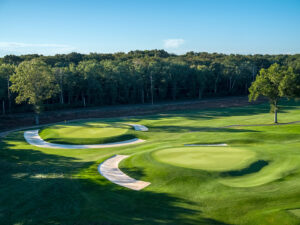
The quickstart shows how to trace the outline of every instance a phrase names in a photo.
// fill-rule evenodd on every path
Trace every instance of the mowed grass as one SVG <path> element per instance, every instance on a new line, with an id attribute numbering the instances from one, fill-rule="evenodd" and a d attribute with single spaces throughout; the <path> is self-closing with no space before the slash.
<path id="1" fill-rule="evenodd" d="M 88 121 L 85 123 L 113 124 L 137 123 L 149 126 L 149 132 L 141 134 L 147 136 L 147 141 L 141 144 L 105 149 L 46 149 L 30 146 L 24 141 L 23 132 L 12 133 L 0 142 L 0 224 L 198 224 L 284 224 L 291 225 L 300 223 L 299 211 L 300 207 L 300 124 L 265 126 L 226 127 L 235 124 L 272 124 L 273 115 L 269 113 L 268 103 L 244 107 L 240 107 L 170 112 L 134 118 L 107 119 Z M 132 155 L 127 159 L 122 161 L 120 165 L 122 170 L 134 178 L 151 182 L 150 186 L 140 191 L 133 191 L 113 184 L 100 175 L 97 170 L 98 164 L 115 154 Z M 300 103 L 284 101 L 279 116 L 279 122 L 300 121 Z M 228 147 L 187 147 L 183 144 L 195 144 L 199 143 L 228 143 Z M 81 121 L 81 127 L 85 122 Z"/>
<path id="2" fill-rule="evenodd" d="M 136 137 L 135 133 L 131 127 L 125 124 L 118 123 L 114 122 L 107 123 L 93 122 L 74 122 L 70 124 L 61 124 L 55 125 L 42 129 L 39 133 L 42 139 L 49 142 L 53 143 L 68 144 L 98 144 L 114 142 L 122 141 L 131 139 Z"/>
<path id="3" fill-rule="evenodd" d="M 183 148 L 173 148 L 157 151 L 155 151 L 153 155 L 156 160 L 162 162 L 169 164 L 186 168 L 198 169 L 202 170 L 215 171 L 226 171 L 235 169 L 239 169 L 243 168 L 248 165 L 251 160 L 255 159 L 255 152 L 251 151 L 234 148 L 226 147 L 185 147 Z"/>

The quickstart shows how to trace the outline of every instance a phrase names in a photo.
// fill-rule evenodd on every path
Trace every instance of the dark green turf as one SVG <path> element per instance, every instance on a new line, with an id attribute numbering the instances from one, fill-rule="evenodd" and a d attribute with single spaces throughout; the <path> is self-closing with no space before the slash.
<path id="1" fill-rule="evenodd" d="M 300 191 L 300 124 L 276 126 L 244 127 L 223 127 L 234 124 L 271 124 L 273 117 L 267 104 L 247 107 L 183 111 L 140 117 L 133 119 L 97 120 L 101 123 L 117 122 L 122 123 L 136 123 L 146 125 L 149 129 L 147 142 L 118 148 L 73 150 L 69 149 L 46 149 L 30 146 L 24 141 L 23 132 L 15 132 L 6 137 L 0 144 L 0 224 L 85 224 L 168 224 L 195 224 L 258 224 L 299 225 Z M 225 171 L 216 171 L 182 167 L 159 161 L 153 156 L 154 152 L 185 147 L 182 145 L 195 143 L 228 143 L 230 148 L 254 152 L 256 156 L 241 167 L 231 168 Z M 141 191 L 134 191 L 112 184 L 98 173 L 97 166 L 106 159 L 115 154 L 133 155 L 120 163 L 121 169 L 132 177 L 151 182 L 151 185 Z M 286 102 L 279 116 L 279 122 L 288 122 L 300 120 L 300 108 L 299 103 Z"/>

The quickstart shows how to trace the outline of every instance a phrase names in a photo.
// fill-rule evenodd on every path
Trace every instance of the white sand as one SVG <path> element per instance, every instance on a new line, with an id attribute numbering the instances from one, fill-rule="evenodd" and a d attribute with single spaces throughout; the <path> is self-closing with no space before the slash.
<path id="1" fill-rule="evenodd" d="M 140 190 L 146 187 L 151 184 L 151 183 L 133 179 L 121 171 L 118 166 L 121 161 L 126 158 L 130 156 L 127 155 L 116 155 L 108 159 L 99 165 L 98 169 L 99 173 L 107 179 L 116 184 L 134 190 Z"/>
<path id="2" fill-rule="evenodd" d="M 148 131 L 148 128 L 145 126 L 137 124 L 126 124 L 131 126 L 137 131 L 141 131 L 145 132 Z"/>
<path id="3" fill-rule="evenodd" d="M 38 131 L 40 130 L 36 129 L 38 130 L 34 130 L 26 131 L 24 133 L 24 137 L 26 141 L 30 144 L 34 146 L 46 148 L 65 149 L 78 149 L 99 148 L 107 148 L 123 146 L 133 144 L 141 143 L 145 141 L 145 140 L 140 139 L 136 138 L 124 141 L 110 143 L 102 144 L 82 145 L 78 145 L 60 144 L 50 143 L 45 141 L 39 136 Z M 142 131 L 146 131 L 145 129 L 149 130 L 148 129 L 148 128 L 144 126 L 136 124 L 135 124 L 131 126 L 133 126 L 135 130 Z"/>
<path id="4" fill-rule="evenodd" d="M 24 131 L 24 137 L 27 142 L 32 145 L 39 147 L 47 148 L 64 149 L 79 149 L 98 148 L 106 148 L 123 146 L 133 144 L 141 143 L 145 141 L 145 140 L 140 139 L 136 138 L 124 141 L 111 143 L 102 144 L 84 145 L 78 145 L 60 144 L 50 143 L 45 141 L 39 136 L 38 131 L 40 130 L 32 130 L 28 131 Z"/>

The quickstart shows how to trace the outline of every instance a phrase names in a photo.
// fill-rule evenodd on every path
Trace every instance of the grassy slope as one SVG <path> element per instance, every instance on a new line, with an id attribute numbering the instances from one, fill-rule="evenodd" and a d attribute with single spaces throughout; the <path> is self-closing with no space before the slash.
<path id="1" fill-rule="evenodd" d="M 115 142 L 127 140 L 138 137 L 137 132 L 134 131 L 133 128 L 127 125 L 110 121 L 110 123 L 99 123 L 82 121 L 68 124 L 60 124 L 46 127 L 39 132 L 41 137 L 46 141 L 53 143 L 68 144 L 98 144 Z"/>
<path id="2" fill-rule="evenodd" d="M 216 171 L 224 171 L 237 169 L 241 169 L 245 167 L 249 164 L 249 161 L 253 160 L 255 153 L 252 151 L 243 150 L 235 148 L 225 147 L 183 147 L 181 148 L 171 148 L 153 152 L 155 153 L 151 155 L 158 161 L 164 162 L 169 164 L 186 168 L 199 169 L 203 170 Z"/>
<path id="3" fill-rule="evenodd" d="M 259 105 L 240 108 L 178 112 L 137 118 L 129 120 L 119 119 L 118 122 L 135 122 L 148 126 L 151 130 L 146 134 L 149 138 L 145 144 L 106 149 L 72 150 L 41 149 L 30 146 L 24 142 L 22 131 L 13 133 L 0 143 L 0 224 L 146 224 L 292 224 L 299 224 L 300 192 L 300 124 L 280 126 L 217 128 L 235 124 L 247 124 L 272 123 L 272 115 L 268 113 L 268 105 Z M 230 171 L 212 171 L 183 168 L 157 161 L 153 156 L 153 151 L 174 148 L 179 148 L 192 143 L 228 143 L 233 148 L 255 152 L 254 158 L 245 164 L 245 169 L 234 168 Z M 134 155 L 121 163 L 122 169 L 132 176 L 152 183 L 149 187 L 139 192 L 129 190 L 110 183 L 97 173 L 97 164 L 114 154 L 132 154 Z M 300 103 L 290 103 L 285 106 L 279 116 L 280 123 L 300 120 Z"/>

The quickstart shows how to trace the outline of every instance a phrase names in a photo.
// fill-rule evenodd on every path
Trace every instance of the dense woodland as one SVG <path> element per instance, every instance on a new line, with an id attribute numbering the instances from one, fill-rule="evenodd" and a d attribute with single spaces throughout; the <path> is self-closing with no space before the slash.
<path id="1" fill-rule="evenodd" d="M 94 53 L 86 54 L 72 53 L 52 56 L 32 55 L 24 55 L 20 56 L 8 55 L 0 59 L 0 85 L 1 113 L 24 112 L 33 110 L 32 106 L 26 103 L 16 104 L 16 94 L 9 88 L 12 84 L 11 76 L 17 71 L 25 70 L 20 65 L 25 61 L 39 59 L 49 71 L 40 78 L 40 83 L 47 79 L 51 84 L 51 96 L 44 96 L 43 105 L 43 110 L 109 105 L 124 104 L 138 104 L 185 99 L 199 99 L 203 97 L 247 95 L 249 88 L 261 68 L 267 68 L 274 63 L 293 68 L 295 73 L 300 74 L 300 54 L 294 55 L 229 55 L 203 52 L 199 53 L 189 52 L 183 55 L 174 55 L 162 50 L 152 50 L 150 51 L 134 51 L 127 53 L 103 54 Z"/>

